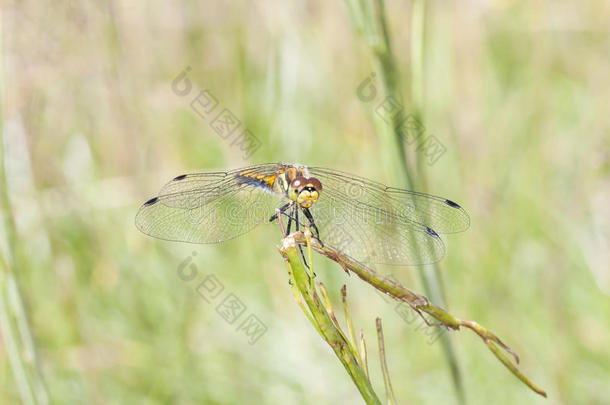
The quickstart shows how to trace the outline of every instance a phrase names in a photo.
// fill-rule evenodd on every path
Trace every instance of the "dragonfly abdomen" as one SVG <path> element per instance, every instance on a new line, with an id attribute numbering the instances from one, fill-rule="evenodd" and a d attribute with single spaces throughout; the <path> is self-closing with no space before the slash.
<path id="1" fill-rule="evenodd" d="M 268 192 L 272 192 L 274 182 L 277 174 L 267 175 L 255 172 L 256 171 L 246 170 L 235 175 L 237 180 L 239 184 L 245 184 L 256 187 Z"/>

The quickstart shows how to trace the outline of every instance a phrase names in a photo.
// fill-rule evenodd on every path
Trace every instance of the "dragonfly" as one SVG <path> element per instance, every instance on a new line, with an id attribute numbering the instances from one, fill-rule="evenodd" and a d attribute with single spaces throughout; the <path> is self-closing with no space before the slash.
<path id="1" fill-rule="evenodd" d="M 285 163 L 272 163 L 255 165 L 229 171 L 187 174 L 179 175 L 162 187 L 158 195 L 143 203 L 136 216 L 135 223 L 140 232 L 164 240 L 197 243 L 219 243 L 243 235 L 259 225 L 278 221 L 278 214 L 288 218 L 287 232 L 290 234 L 292 223 L 298 231 L 307 226 L 322 245 L 328 244 L 357 261 L 370 264 L 413 265 L 435 263 L 445 255 L 445 246 L 439 234 L 450 234 L 465 231 L 470 225 L 469 214 L 457 203 L 448 199 L 420 192 L 390 187 L 362 177 L 332 169 Z"/>

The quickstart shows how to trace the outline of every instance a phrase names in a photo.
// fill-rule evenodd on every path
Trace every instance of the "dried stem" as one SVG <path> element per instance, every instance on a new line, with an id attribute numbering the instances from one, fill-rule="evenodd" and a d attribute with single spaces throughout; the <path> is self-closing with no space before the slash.
<path id="1" fill-rule="evenodd" d="M 393 404 L 396 402 L 394 396 L 388 369 L 387 364 L 385 353 L 385 348 L 383 334 L 381 319 L 377 317 L 376 321 L 376 325 L 378 340 L 378 345 L 379 349 L 381 366 L 384 379 L 384 383 L 389 404 Z"/>
<path id="2" fill-rule="evenodd" d="M 496 357 L 518 378 L 536 393 L 546 397 L 546 392 L 531 382 L 510 360 L 505 353 L 509 353 L 518 365 L 519 359 L 516 353 L 500 340 L 495 334 L 473 321 L 464 321 L 455 317 L 445 310 L 433 304 L 425 297 L 405 287 L 400 284 L 381 275 L 363 264 L 352 259 L 341 252 L 328 245 L 322 247 L 316 239 L 311 239 L 310 246 L 317 252 L 336 262 L 347 272 L 351 271 L 359 277 L 379 290 L 396 300 L 407 303 L 424 321 L 428 326 L 445 327 L 452 330 L 458 330 L 461 326 L 472 330 L 481 338 Z M 301 231 L 292 234 L 287 238 L 299 244 L 307 244 L 307 240 Z M 425 312 L 439 322 L 431 324 L 424 315 Z"/>

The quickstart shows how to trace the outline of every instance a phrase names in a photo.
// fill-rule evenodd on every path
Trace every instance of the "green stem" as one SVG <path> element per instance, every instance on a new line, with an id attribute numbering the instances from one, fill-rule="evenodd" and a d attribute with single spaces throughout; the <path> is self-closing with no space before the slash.
<path id="1" fill-rule="evenodd" d="M 284 241 L 280 251 L 288 264 L 291 280 L 305 301 L 313 319 L 317 325 L 316 329 L 333 350 L 349 374 L 367 404 L 373 404 L 380 405 L 381 403 L 374 391 L 362 366 L 358 361 L 357 349 L 351 345 L 344 335 L 336 326 L 322 300 L 310 282 L 310 278 L 301 261 L 296 246 L 295 240 L 288 236 Z"/>
<path id="2" fill-rule="evenodd" d="M 0 211 L 4 240 L 0 241 L 0 334 L 6 345 L 7 354 L 15 382 L 22 402 L 26 404 L 48 404 L 48 396 L 39 367 L 37 355 L 19 288 L 16 267 L 17 233 L 9 199 L 5 168 L 4 131 L 3 119 L 4 73 L 1 69 L 3 52 L 1 46 L 5 39 L 0 37 L 0 107 L 0 162 Z M 0 36 L 3 32 L 2 22 L 0 18 Z"/>
<path id="3" fill-rule="evenodd" d="M 393 54 L 383 0 L 374 0 L 374 6 L 370 7 L 366 2 L 347 1 L 354 24 L 366 37 L 373 56 L 376 70 L 383 89 L 383 97 L 395 99 L 402 106 L 403 111 L 389 116 L 387 121 L 377 117 L 376 122 L 387 172 L 393 176 L 394 183 L 412 190 L 426 191 L 425 169 L 422 159 L 418 159 L 417 153 L 412 154 L 415 160 L 411 165 L 412 171 L 407 161 L 407 153 L 402 135 L 398 129 L 406 117 L 404 110 L 408 107 L 412 110 L 414 119 L 421 121 L 421 112 L 423 104 L 423 69 L 425 6 L 423 0 L 417 0 L 413 3 L 412 38 L 412 98 L 409 106 L 404 105 L 399 89 L 400 89 L 395 60 Z M 441 274 L 438 264 L 434 264 L 428 269 L 420 267 L 418 273 L 425 291 L 432 301 L 440 305 L 445 305 Z M 465 402 L 463 386 L 455 351 L 448 336 L 442 335 L 441 341 L 451 372 L 453 382 L 460 404 Z M 359 20 L 355 20 L 354 16 L 359 16 Z"/>

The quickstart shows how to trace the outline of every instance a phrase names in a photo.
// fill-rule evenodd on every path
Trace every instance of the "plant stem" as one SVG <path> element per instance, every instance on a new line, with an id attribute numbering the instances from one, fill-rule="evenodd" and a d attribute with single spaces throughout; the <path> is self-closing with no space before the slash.
<path id="1" fill-rule="evenodd" d="M 392 405 L 396 402 L 395 399 L 389 373 L 386 359 L 384 342 L 382 326 L 381 319 L 377 317 L 376 321 L 376 325 L 381 366 L 384 379 L 384 383 L 388 400 L 388 404 Z"/>
<path id="2" fill-rule="evenodd" d="M 409 168 L 403 137 L 399 129 L 406 117 L 404 113 L 405 106 L 399 90 L 400 88 L 385 11 L 384 0 L 375 0 L 372 7 L 366 2 L 354 2 L 347 0 L 353 22 L 357 29 L 365 35 L 374 58 L 375 68 L 381 83 L 385 100 L 395 100 L 401 107 L 401 111 L 384 118 L 377 116 L 376 122 L 386 166 L 386 172 L 392 175 L 396 184 L 413 190 L 426 191 L 425 169 L 422 159 L 418 159 L 417 153 L 412 154 L 415 160 Z M 423 103 L 423 66 L 425 5 L 422 0 L 416 0 L 413 4 L 412 39 L 412 101 L 410 106 L 413 110 L 412 117 L 421 122 L 421 110 Z M 418 267 L 418 273 L 426 294 L 438 305 L 445 306 L 445 302 L 439 265 L 435 263 L 428 268 Z M 457 358 L 449 337 L 443 334 L 441 341 L 451 372 L 453 383 L 460 403 L 465 403 L 465 396 Z"/>
<path id="3" fill-rule="evenodd" d="M 7 179 L 5 165 L 3 103 L 4 97 L 4 73 L 1 69 L 3 52 L 2 46 L 4 38 L 0 38 L 0 107 L 0 161 L 0 214 L 2 218 L 3 240 L 0 240 L 0 334 L 6 345 L 6 350 L 19 394 L 22 402 L 26 404 L 48 404 L 48 396 L 41 373 L 39 369 L 38 360 L 25 309 L 19 289 L 16 267 L 16 258 L 17 236 L 15 224 L 8 195 Z M 0 18 L 0 36 L 3 31 Z"/>
<path id="4" fill-rule="evenodd" d="M 317 252 L 336 262 L 347 272 L 352 271 L 359 277 L 385 294 L 398 301 L 407 303 L 424 321 L 428 326 L 443 327 L 452 330 L 458 330 L 462 326 L 475 332 L 484 342 L 492 352 L 511 372 L 531 389 L 540 395 L 546 397 L 546 392 L 534 384 L 523 374 L 519 370 L 499 348 L 504 350 L 512 356 L 516 363 L 519 363 L 519 359 L 515 352 L 490 331 L 484 327 L 473 321 L 462 321 L 440 307 L 434 304 L 425 296 L 419 294 L 403 286 L 399 283 L 379 274 L 374 270 L 357 261 L 328 245 L 321 246 L 316 239 L 308 241 L 301 231 L 289 235 L 290 243 L 309 244 Z M 438 324 L 431 324 L 423 314 L 427 314 L 437 320 Z"/>
<path id="5" fill-rule="evenodd" d="M 358 360 L 359 356 L 356 348 L 352 346 L 347 338 L 337 327 L 315 288 L 310 282 L 310 278 L 301 261 L 297 250 L 295 240 L 290 237 L 285 237 L 280 250 L 288 265 L 291 281 L 305 301 L 314 324 L 320 334 L 333 350 L 349 374 L 367 404 L 381 404 L 371 385 L 366 373 Z M 307 244 L 307 238 L 305 238 L 305 244 Z M 312 261 L 309 266 L 313 266 Z"/>

